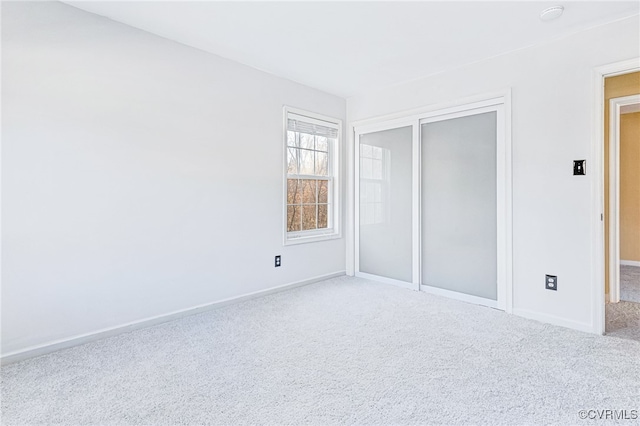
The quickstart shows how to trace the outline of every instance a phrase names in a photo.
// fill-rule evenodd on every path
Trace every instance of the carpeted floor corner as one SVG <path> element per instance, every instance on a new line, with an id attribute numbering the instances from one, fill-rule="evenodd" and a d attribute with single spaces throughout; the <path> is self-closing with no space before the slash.
<path id="1" fill-rule="evenodd" d="M 2 425 L 66 424 L 71 425 L 121 425 L 356 424 L 376 425 L 473 424 L 501 425 L 540 424 L 608 424 L 604 421 L 581 420 L 580 410 L 640 410 L 640 342 L 592 335 L 531 321 L 486 308 L 351 277 L 343 277 L 256 299 L 44 356 L 2 368 Z"/>

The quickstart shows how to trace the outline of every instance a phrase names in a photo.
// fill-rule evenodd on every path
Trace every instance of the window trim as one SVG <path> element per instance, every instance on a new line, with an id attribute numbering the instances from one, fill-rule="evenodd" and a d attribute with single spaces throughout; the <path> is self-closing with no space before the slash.
<path id="1" fill-rule="evenodd" d="M 282 224 L 283 242 L 284 246 L 337 239 L 342 237 L 342 216 L 341 159 L 340 152 L 342 148 L 343 132 L 343 122 L 339 119 L 288 106 L 283 106 L 283 131 L 281 140 L 283 153 L 283 162 L 282 173 L 283 179 Z M 291 114 L 310 119 L 310 122 L 319 121 L 338 127 L 338 136 L 334 145 L 329 147 L 329 175 L 327 179 L 331 184 L 330 192 L 331 196 L 329 224 L 333 225 L 329 228 L 287 232 L 287 180 L 288 176 L 287 147 L 288 116 Z"/>

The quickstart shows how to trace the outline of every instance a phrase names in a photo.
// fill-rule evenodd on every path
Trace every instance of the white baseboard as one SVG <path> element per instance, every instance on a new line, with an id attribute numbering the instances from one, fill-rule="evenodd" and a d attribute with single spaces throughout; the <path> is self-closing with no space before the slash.
<path id="1" fill-rule="evenodd" d="M 379 282 L 392 285 L 403 288 L 414 290 L 418 290 L 418 285 L 395 279 L 380 276 L 366 273 L 362 272 L 355 272 L 355 276 L 357 277 Z"/>
<path id="2" fill-rule="evenodd" d="M 43 344 L 29 347 L 24 349 L 3 354 L 0 359 L 1 365 L 6 365 L 80 345 L 140 329 L 175 320 L 244 301 L 315 283 L 321 281 L 345 275 L 345 270 L 314 277 L 304 280 L 250 293 L 243 295 L 164 314 L 144 319 L 67 338 L 53 341 Z"/>
<path id="3" fill-rule="evenodd" d="M 515 315 L 545 323 L 559 326 L 593 334 L 593 333 L 597 334 L 592 325 L 593 324 L 574 321 L 552 315 L 545 314 L 523 309 L 513 308 L 513 314 Z"/>
<path id="4" fill-rule="evenodd" d="M 484 306 L 490 307 L 491 308 L 498 309 L 497 301 L 477 296 L 471 295 L 466 294 L 431 286 L 423 284 L 419 286 L 421 291 L 439 296 L 445 297 L 468 303 Z"/>
<path id="5" fill-rule="evenodd" d="M 622 260 L 620 260 L 620 265 L 640 267 L 640 261 Z"/>

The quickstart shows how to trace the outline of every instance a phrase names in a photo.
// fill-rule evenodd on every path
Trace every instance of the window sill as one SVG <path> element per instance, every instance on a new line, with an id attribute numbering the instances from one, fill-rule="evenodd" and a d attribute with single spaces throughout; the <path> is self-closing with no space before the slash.
<path id="1" fill-rule="evenodd" d="M 286 235 L 284 241 L 283 245 L 285 246 L 317 242 L 338 239 L 342 237 L 340 233 L 332 233 L 330 234 L 313 234 L 309 235 L 299 234 L 294 236 Z"/>

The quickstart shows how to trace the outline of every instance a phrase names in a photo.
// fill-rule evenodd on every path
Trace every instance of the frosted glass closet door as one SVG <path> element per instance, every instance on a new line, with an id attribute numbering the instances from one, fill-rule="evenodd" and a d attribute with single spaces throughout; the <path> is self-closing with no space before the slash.
<path id="1" fill-rule="evenodd" d="M 422 284 L 493 300 L 497 300 L 497 239 L 496 172 L 497 112 L 484 113 L 428 123 L 421 125 L 422 200 Z"/>
<path id="2" fill-rule="evenodd" d="M 359 272 L 366 273 L 412 283 L 412 126 L 370 133 L 359 136 Z"/>

